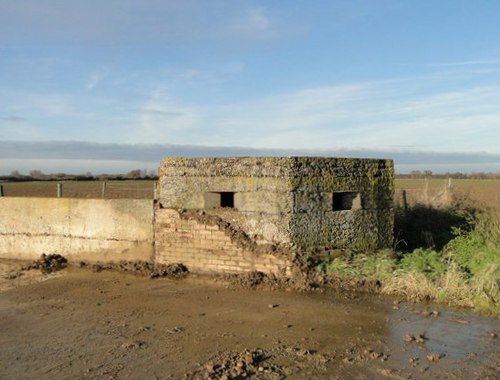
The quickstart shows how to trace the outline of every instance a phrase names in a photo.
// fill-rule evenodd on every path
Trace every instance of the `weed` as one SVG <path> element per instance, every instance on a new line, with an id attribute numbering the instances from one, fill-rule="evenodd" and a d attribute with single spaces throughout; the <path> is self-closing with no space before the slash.
<path id="1" fill-rule="evenodd" d="M 361 275 L 361 271 L 359 267 L 353 266 L 351 262 L 349 257 L 338 257 L 333 259 L 330 263 L 325 263 L 324 270 L 327 274 L 336 276 L 341 278 L 345 278 L 358 279 Z"/>
<path id="2" fill-rule="evenodd" d="M 391 294 L 401 296 L 409 300 L 413 300 L 420 301 L 432 299 L 435 287 L 432 281 L 426 276 L 423 273 L 415 271 L 406 271 L 399 269 L 394 272 L 392 276 L 382 283 L 381 292 L 387 294 Z"/>
<path id="3" fill-rule="evenodd" d="M 350 284 L 359 284 L 367 280 L 374 280 L 381 283 L 380 292 L 388 294 L 396 294 L 411 300 L 433 300 L 438 302 L 467 307 L 490 314 L 500 315 L 500 212 L 493 211 L 474 212 L 470 210 L 451 209 L 438 211 L 421 207 L 419 215 L 429 217 L 437 215 L 440 222 L 446 221 L 446 230 L 449 235 L 442 242 L 442 251 L 420 246 L 410 252 L 399 252 L 384 250 L 372 253 L 351 253 L 315 263 L 317 270 Z M 432 239 L 440 235 L 433 231 Z"/>
<path id="4" fill-rule="evenodd" d="M 439 253 L 433 250 L 419 248 L 410 253 L 404 255 L 399 264 L 399 267 L 403 270 L 408 272 L 413 271 L 422 273 L 431 279 L 435 279 L 443 275 L 446 267 L 444 262 L 443 262 Z"/>
<path id="5" fill-rule="evenodd" d="M 384 250 L 368 255 L 357 255 L 353 260 L 354 266 L 359 267 L 363 277 L 376 280 L 382 281 L 391 276 L 396 266 L 396 262 L 391 251 L 389 250 Z"/>

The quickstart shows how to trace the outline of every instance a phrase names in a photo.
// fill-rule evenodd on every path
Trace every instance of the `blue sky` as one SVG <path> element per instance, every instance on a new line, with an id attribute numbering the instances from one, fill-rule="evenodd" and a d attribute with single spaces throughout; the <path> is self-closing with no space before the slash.
<path id="1" fill-rule="evenodd" d="M 467 157 L 475 153 L 490 153 L 494 165 L 487 168 L 500 168 L 500 1 L 424 0 L 420 1 L 386 0 L 313 1 L 189 0 L 178 1 L 158 0 L 0 0 L 0 141 L 70 141 L 125 144 L 170 144 L 326 151 L 358 150 L 379 151 L 382 157 L 390 157 L 393 152 L 469 153 L 459 165 L 468 165 Z M 0 171 L 15 170 L 18 163 L 3 155 Z"/>

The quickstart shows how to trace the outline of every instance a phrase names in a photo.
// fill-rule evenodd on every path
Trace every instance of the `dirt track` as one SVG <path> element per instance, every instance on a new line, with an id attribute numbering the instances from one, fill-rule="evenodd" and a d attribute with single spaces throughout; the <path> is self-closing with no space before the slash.
<path id="1" fill-rule="evenodd" d="M 292 378 L 322 378 L 399 379 L 413 378 L 478 379 L 499 378 L 500 356 L 498 345 L 499 321 L 469 313 L 448 311 L 429 306 L 402 303 L 381 297 L 326 293 L 235 289 L 210 279 L 190 276 L 182 280 L 155 279 L 108 271 L 96 273 L 89 270 L 70 268 L 51 274 L 28 271 L 16 276 L 18 263 L 2 262 L 0 266 L 0 378 L 112 378 L 217 378 L 245 376 L 267 379 Z"/>

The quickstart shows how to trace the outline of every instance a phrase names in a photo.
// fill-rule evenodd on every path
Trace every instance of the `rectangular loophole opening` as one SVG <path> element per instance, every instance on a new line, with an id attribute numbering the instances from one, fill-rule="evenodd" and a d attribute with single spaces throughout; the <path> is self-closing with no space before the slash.
<path id="1" fill-rule="evenodd" d="M 355 192 L 334 192 L 332 195 L 332 210 L 335 211 L 350 210 L 361 209 L 361 202 L 359 193 Z"/>
<path id="2" fill-rule="evenodd" d="M 234 208 L 234 192 L 221 192 L 220 195 L 220 207 L 229 208 Z"/>
<path id="3" fill-rule="evenodd" d="M 209 192 L 204 194 L 204 208 L 206 209 L 222 207 L 225 208 L 234 208 L 234 192 Z"/>

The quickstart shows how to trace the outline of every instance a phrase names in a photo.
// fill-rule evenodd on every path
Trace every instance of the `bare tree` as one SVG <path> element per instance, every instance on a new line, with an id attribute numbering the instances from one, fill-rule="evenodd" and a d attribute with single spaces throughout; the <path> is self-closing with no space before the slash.
<path id="1" fill-rule="evenodd" d="M 129 178 L 133 179 L 137 179 L 141 178 L 141 174 L 142 174 L 140 169 L 134 169 L 136 170 L 131 170 L 131 171 L 127 173 L 126 177 Z"/>
<path id="2" fill-rule="evenodd" d="M 43 171 L 37 170 L 31 170 L 29 173 L 30 176 L 34 179 L 42 179 L 46 176 L 41 172 Z"/>

